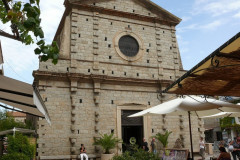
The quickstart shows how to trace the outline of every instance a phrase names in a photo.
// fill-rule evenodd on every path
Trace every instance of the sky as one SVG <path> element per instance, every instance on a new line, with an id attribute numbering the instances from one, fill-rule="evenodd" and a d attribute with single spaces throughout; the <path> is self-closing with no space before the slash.
<path id="1" fill-rule="evenodd" d="M 177 38 L 184 69 L 189 70 L 236 34 L 240 31 L 240 0 L 151 0 L 155 3 L 182 19 L 182 22 L 176 27 Z M 4 74 L 9 77 L 23 81 L 32 84 L 33 80 L 32 74 L 33 70 L 37 70 L 39 65 L 38 57 L 34 53 L 35 45 L 26 46 L 17 41 L 12 40 L 2 37 L 0 37 L 3 52 L 4 62 Z M 41 0 L 40 6 L 41 10 L 42 26 L 45 33 L 46 42 L 51 43 L 61 19 L 64 9 L 63 0 Z M 9 31 L 9 27 L 0 23 L 0 30 Z"/>

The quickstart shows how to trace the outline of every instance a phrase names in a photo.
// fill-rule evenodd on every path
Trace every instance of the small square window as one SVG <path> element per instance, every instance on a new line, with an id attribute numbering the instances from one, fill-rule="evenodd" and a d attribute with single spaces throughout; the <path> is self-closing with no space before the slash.
<path id="1" fill-rule="evenodd" d="M 85 20 L 88 21 L 88 18 Z"/>
<path id="2" fill-rule="evenodd" d="M 89 72 L 92 70 L 88 69 L 88 73 Z"/>
<path id="3" fill-rule="evenodd" d="M 109 59 L 112 59 L 112 56 L 109 56 Z"/>
<path id="4" fill-rule="evenodd" d="M 110 45 L 109 43 L 108 48 L 111 48 L 111 44 Z"/>

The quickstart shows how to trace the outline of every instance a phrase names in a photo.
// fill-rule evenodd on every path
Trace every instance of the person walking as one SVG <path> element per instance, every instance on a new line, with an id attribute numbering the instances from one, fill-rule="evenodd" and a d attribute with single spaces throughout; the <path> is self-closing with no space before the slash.
<path id="1" fill-rule="evenodd" d="M 81 144 L 80 153 L 81 160 L 84 160 L 84 156 L 86 160 L 88 160 L 88 157 L 86 153 L 86 148 L 85 150 L 84 144 Z"/>
<path id="2" fill-rule="evenodd" d="M 145 138 L 143 138 L 143 150 L 144 150 L 148 152 L 149 151 L 148 144 L 149 143 L 147 143 Z"/>
<path id="3" fill-rule="evenodd" d="M 156 138 L 152 138 L 151 145 L 151 149 L 154 154 L 157 154 L 157 145 L 155 139 Z"/>
<path id="4" fill-rule="evenodd" d="M 203 137 L 200 137 L 199 145 L 200 149 L 199 153 L 202 158 L 202 160 L 205 160 L 205 143 Z"/>

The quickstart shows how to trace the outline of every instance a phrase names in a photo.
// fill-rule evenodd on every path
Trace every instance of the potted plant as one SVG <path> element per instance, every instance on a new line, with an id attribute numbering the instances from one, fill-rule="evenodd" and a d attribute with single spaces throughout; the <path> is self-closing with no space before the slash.
<path id="1" fill-rule="evenodd" d="M 96 138 L 94 143 L 93 144 L 93 145 L 97 145 L 101 146 L 104 151 L 104 152 L 101 156 L 101 160 L 111 160 L 113 158 L 114 154 L 112 154 L 111 155 L 110 150 L 115 148 L 118 143 L 122 143 L 123 142 L 119 139 L 115 137 L 114 137 L 113 133 L 111 134 L 107 134 L 101 135 L 101 137 L 100 138 Z"/>
<path id="2" fill-rule="evenodd" d="M 154 137 L 162 144 L 164 149 L 163 148 L 163 152 L 167 155 L 169 154 L 167 150 L 166 150 L 168 143 L 168 139 L 169 135 L 173 132 L 167 130 L 164 134 L 160 133 L 157 133 Z"/>

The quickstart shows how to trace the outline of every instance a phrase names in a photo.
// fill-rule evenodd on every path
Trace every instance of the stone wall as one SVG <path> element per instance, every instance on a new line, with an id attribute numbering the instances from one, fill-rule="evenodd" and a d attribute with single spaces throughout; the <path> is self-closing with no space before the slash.
<path id="1" fill-rule="evenodd" d="M 160 96 L 159 91 L 165 89 L 164 88 L 183 74 L 182 65 L 176 38 L 175 26 L 154 22 L 139 20 L 132 18 L 101 13 L 94 10 L 79 9 L 76 5 L 66 16 L 61 32 L 55 36 L 59 39 L 60 47 L 60 58 L 58 64 L 54 65 L 49 61 L 40 63 L 39 70 L 34 73 L 35 79 L 48 110 L 52 123 L 50 127 L 45 120 L 39 120 L 38 125 L 38 156 L 63 156 L 70 155 L 71 159 L 76 159 L 81 144 L 84 143 L 89 153 L 100 154 L 99 148 L 92 145 L 94 138 L 98 137 L 100 133 L 110 133 L 114 131 L 115 135 L 121 138 L 121 132 L 119 128 L 119 111 L 121 108 L 137 110 L 144 109 L 157 105 L 165 101 L 175 98 L 175 95 L 164 95 Z M 180 137 L 184 141 L 185 147 L 189 147 L 189 139 L 188 120 L 186 116 L 159 116 L 146 117 L 144 123 L 145 127 L 144 136 L 148 139 L 157 133 L 167 130 L 174 131 L 170 138 L 169 147 L 173 146 L 176 139 Z M 117 0 L 113 1 L 101 1 L 101 3 L 94 3 L 94 1 L 84 1 L 92 7 L 102 7 L 120 11 L 124 11 L 123 16 L 127 12 L 134 14 L 138 14 L 151 17 L 161 17 L 161 13 L 157 14 L 149 10 L 141 3 L 137 3 L 134 1 L 124 1 Z M 134 60 L 127 60 L 122 57 L 117 48 L 116 38 L 120 34 L 126 34 L 135 35 L 140 45 L 139 58 Z M 193 127 L 193 131 L 194 147 L 198 150 L 198 140 L 202 133 L 202 123 L 194 117 L 192 121 Z"/>

